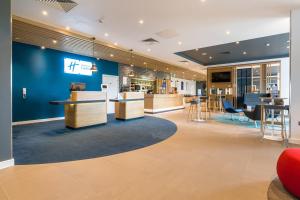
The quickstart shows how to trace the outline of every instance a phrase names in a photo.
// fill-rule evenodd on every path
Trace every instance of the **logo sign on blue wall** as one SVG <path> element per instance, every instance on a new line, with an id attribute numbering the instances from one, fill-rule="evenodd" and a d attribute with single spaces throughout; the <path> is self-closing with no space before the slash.
<path id="1" fill-rule="evenodd" d="M 88 76 L 92 76 L 92 70 L 91 72 L 92 64 L 93 63 L 74 59 L 66 58 L 64 60 L 64 72 L 70 74 L 84 75 Z"/>

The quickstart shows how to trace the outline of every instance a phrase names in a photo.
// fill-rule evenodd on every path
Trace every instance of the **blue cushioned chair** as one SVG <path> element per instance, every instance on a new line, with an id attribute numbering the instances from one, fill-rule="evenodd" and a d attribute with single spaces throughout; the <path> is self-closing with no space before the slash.
<path id="1" fill-rule="evenodd" d="M 240 109 L 236 109 L 233 107 L 231 102 L 227 100 L 223 100 L 222 102 L 225 113 L 227 113 L 231 114 L 231 118 L 233 121 L 233 116 L 234 114 L 238 114 L 244 111 Z"/>

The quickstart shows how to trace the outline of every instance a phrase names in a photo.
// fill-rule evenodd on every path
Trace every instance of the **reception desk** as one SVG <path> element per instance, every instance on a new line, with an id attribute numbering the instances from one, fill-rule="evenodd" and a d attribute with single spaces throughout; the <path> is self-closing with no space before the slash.
<path id="1" fill-rule="evenodd" d="M 148 113 L 156 113 L 170 111 L 179 109 L 183 109 L 185 107 L 183 95 L 175 94 L 146 94 L 145 97 L 145 112 Z"/>
<path id="2" fill-rule="evenodd" d="M 107 113 L 106 98 L 107 94 L 105 92 L 89 91 L 73 91 L 69 100 L 63 101 L 53 101 L 49 104 L 58 105 L 64 105 L 65 123 L 66 127 L 73 128 L 79 128 L 106 123 L 107 123 Z"/>
<path id="3" fill-rule="evenodd" d="M 125 93 L 121 93 L 122 99 L 110 100 L 115 102 L 115 115 L 116 119 L 126 120 L 131 119 L 144 117 L 144 93 L 142 92 L 123 92 Z"/>

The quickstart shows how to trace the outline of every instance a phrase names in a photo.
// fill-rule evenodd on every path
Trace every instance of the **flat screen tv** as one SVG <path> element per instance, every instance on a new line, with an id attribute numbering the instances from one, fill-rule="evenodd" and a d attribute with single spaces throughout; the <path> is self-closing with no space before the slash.
<path id="1" fill-rule="evenodd" d="M 231 72 L 216 72 L 212 73 L 212 83 L 228 82 L 231 82 Z"/>

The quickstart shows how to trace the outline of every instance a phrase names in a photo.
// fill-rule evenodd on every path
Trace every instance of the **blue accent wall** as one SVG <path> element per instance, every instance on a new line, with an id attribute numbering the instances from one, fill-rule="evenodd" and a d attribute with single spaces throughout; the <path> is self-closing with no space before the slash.
<path id="1" fill-rule="evenodd" d="M 79 82 L 86 83 L 86 90 L 93 91 L 100 91 L 100 87 L 102 82 L 102 74 L 114 75 L 118 76 L 118 63 L 109 61 L 99 60 L 99 61 L 93 58 L 64 52 L 50 49 L 43 50 L 39 47 L 15 42 L 13 44 L 13 96 L 13 122 L 60 117 L 64 117 L 64 110 L 63 106 L 58 106 L 50 105 L 48 101 L 59 100 L 64 100 L 68 99 L 70 94 L 69 89 L 71 82 Z M 64 57 L 91 62 L 95 62 L 98 68 L 98 72 L 94 73 L 93 76 L 88 76 L 68 74 L 64 74 Z M 27 99 L 22 98 L 22 88 L 27 88 Z"/>

